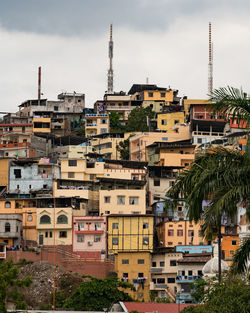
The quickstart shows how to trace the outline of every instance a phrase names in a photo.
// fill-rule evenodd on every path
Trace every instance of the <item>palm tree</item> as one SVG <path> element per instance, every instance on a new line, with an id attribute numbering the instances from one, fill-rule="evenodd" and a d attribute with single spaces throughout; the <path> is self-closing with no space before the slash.
<path id="1" fill-rule="evenodd" d="M 250 238 L 247 238 L 239 248 L 234 255 L 233 259 L 232 272 L 236 274 L 240 274 L 248 270 L 248 264 L 250 252 Z"/>
<path id="2" fill-rule="evenodd" d="M 206 237 L 215 232 L 218 234 L 219 262 L 218 266 L 219 270 L 219 280 L 221 280 L 221 222 L 223 217 L 234 218 L 237 208 L 237 204 L 243 200 L 250 200 L 250 173 L 249 160 L 238 151 L 231 151 L 219 146 L 218 148 L 205 151 L 198 156 L 188 169 L 184 170 L 177 178 L 173 187 L 168 191 L 167 195 L 172 199 L 185 198 L 189 209 L 189 219 L 196 222 L 201 221 L 203 222 L 202 228 Z M 207 206 L 203 208 L 204 200 L 208 201 Z"/>

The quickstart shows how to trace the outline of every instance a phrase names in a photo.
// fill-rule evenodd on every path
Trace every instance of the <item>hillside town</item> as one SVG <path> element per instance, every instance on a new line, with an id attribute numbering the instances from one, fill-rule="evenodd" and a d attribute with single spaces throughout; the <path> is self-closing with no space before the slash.
<path id="1" fill-rule="evenodd" d="M 16 113 L 9 113 L 3 116 L 0 126 L 0 174 L 0 211 L 1 224 L 0 231 L 0 258 L 19 260 L 54 262 L 70 271 L 99 278 L 106 278 L 113 273 L 122 281 L 132 284 L 135 289 L 127 291 L 134 300 L 145 302 L 167 299 L 172 302 L 186 304 L 195 302 L 191 292 L 192 283 L 198 278 L 215 276 L 218 272 L 210 264 L 218 256 L 218 238 L 215 234 L 209 241 L 201 230 L 202 220 L 191 222 L 185 198 L 172 199 L 167 194 L 181 173 L 188 169 L 194 160 L 208 149 L 222 147 L 245 154 L 249 129 L 244 121 L 239 121 L 229 114 L 215 114 L 209 106 L 212 101 L 205 99 L 190 99 L 186 96 L 180 98 L 178 90 L 151 84 L 133 84 L 128 92 L 106 92 L 102 99 L 97 99 L 92 108 L 85 108 L 85 93 L 60 93 L 57 100 L 43 99 L 39 93 L 37 99 L 29 99 L 20 104 Z M 224 216 L 221 223 L 222 270 L 227 271 L 232 263 L 233 255 L 250 232 L 250 225 L 246 218 L 246 204 L 241 202 L 232 218 Z M 203 199 L 203 208 L 209 207 L 209 199 Z"/>

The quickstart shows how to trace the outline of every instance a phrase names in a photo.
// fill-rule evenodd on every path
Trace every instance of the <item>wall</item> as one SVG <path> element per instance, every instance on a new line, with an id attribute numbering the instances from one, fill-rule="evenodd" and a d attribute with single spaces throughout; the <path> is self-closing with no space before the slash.
<path id="1" fill-rule="evenodd" d="M 175 178 L 161 178 L 153 177 L 155 178 L 149 177 L 148 180 L 148 187 L 150 199 L 150 204 L 152 204 L 155 202 L 159 201 L 159 197 L 154 199 L 155 196 L 165 196 L 166 194 L 166 193 L 171 186 L 172 182 L 176 181 L 175 180 Z M 160 186 L 154 186 L 154 181 L 158 181 L 160 182 Z"/>
<path id="2" fill-rule="evenodd" d="M 6 186 L 8 190 L 9 173 L 9 159 L 5 158 L 1 158 L 3 159 L 0 159 L 0 186 Z"/>
<path id="3" fill-rule="evenodd" d="M 8 243 L 9 246 L 14 245 L 12 246 L 21 245 L 21 241 L 22 223 L 22 216 L 18 214 L 1 214 L 0 217 L 0 238 L 1 242 L 6 241 L 10 239 Z M 5 227 L 6 223 L 10 223 L 10 232 L 5 232 Z"/>
<path id="4" fill-rule="evenodd" d="M 190 164 L 194 159 L 194 147 L 181 147 L 179 148 L 161 148 L 160 151 L 160 155 L 159 157 L 161 166 L 188 166 L 185 164 Z M 179 152 L 183 151 L 183 153 Z"/>
<path id="5" fill-rule="evenodd" d="M 173 126 L 180 123 L 184 123 L 185 119 L 184 112 L 173 112 L 175 113 L 170 113 L 158 114 L 157 117 L 157 128 L 161 130 L 164 130 L 169 132 L 173 131 Z M 162 120 L 166 120 L 166 125 L 162 125 Z"/>

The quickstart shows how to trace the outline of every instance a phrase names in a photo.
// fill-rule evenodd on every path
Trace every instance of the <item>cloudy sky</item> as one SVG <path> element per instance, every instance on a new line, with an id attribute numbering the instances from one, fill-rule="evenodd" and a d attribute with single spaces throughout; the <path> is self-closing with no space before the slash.
<path id="1" fill-rule="evenodd" d="M 114 91 L 128 91 L 133 83 L 145 83 L 148 76 L 149 82 L 164 87 L 171 87 L 179 90 L 180 95 L 186 95 L 190 98 L 205 98 L 207 94 L 208 42 L 208 22 L 212 21 L 214 52 L 214 88 L 229 85 L 242 88 L 250 93 L 250 0 L 100 0 L 0 0 L 0 95 L 1 111 L 15 112 L 19 104 L 25 100 L 37 97 L 37 68 L 42 65 L 42 91 L 45 97 L 53 101 L 61 91 L 73 92 L 73 91 L 86 93 L 86 106 L 92 106 L 95 100 L 102 98 L 107 86 L 109 24 L 113 22 L 114 56 Z"/>

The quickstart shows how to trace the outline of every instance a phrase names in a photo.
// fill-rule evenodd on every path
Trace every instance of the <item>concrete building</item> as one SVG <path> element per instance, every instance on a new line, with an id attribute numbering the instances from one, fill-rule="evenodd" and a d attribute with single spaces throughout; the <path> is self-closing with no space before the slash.
<path id="1" fill-rule="evenodd" d="M 238 229 L 239 227 L 235 225 L 236 226 L 224 226 L 224 224 L 221 228 L 222 240 L 222 256 L 224 260 L 229 266 L 232 264 L 233 256 L 236 251 L 239 247 L 239 233 Z"/>
<path id="2" fill-rule="evenodd" d="M 0 242 L 3 242 L 7 244 L 7 247 L 11 247 L 13 248 L 21 246 L 22 240 L 22 216 L 18 214 L 0 214 Z"/>
<path id="3" fill-rule="evenodd" d="M 157 129 L 164 131 L 170 132 L 174 132 L 175 130 L 172 128 L 177 124 L 184 124 L 185 122 L 185 112 L 183 111 L 172 112 L 164 113 L 157 114 Z"/>
<path id="4" fill-rule="evenodd" d="M 118 278 L 125 282 L 127 282 L 135 286 L 135 291 L 129 290 L 130 289 L 123 290 L 127 293 L 133 298 L 139 301 L 146 301 L 146 302 L 150 301 L 150 258 L 151 260 L 150 252 L 138 252 L 120 252 L 115 255 L 115 271 L 117 274 Z"/>
<path id="5" fill-rule="evenodd" d="M 97 114 L 91 113 L 85 115 L 85 135 L 86 137 L 90 137 L 96 135 L 107 133 L 109 132 L 109 118 L 108 114 L 105 113 L 101 114 Z"/>
<path id="6" fill-rule="evenodd" d="M 203 245 L 205 242 L 202 235 L 199 223 L 195 224 L 196 223 L 191 223 L 187 220 L 180 220 L 178 221 L 167 221 L 160 223 L 157 227 L 158 240 L 161 246 L 166 247 L 174 247 L 180 245 Z M 183 219 L 186 217 L 183 213 Z M 179 208 L 183 211 L 182 207 Z"/>
<path id="7" fill-rule="evenodd" d="M 8 245 L 4 242 L 0 242 L 0 260 L 5 260 L 6 258 L 6 245 Z"/>
<path id="8" fill-rule="evenodd" d="M 239 244 L 242 244 L 246 238 L 250 237 L 250 223 L 247 219 L 246 213 L 241 217 L 239 225 Z"/>
<path id="9" fill-rule="evenodd" d="M 172 249 L 159 249 L 151 255 L 151 270 L 150 268 L 151 276 L 150 289 L 154 294 L 156 298 L 167 298 L 175 302 L 176 298 L 177 287 L 176 278 L 178 271 L 178 266 L 177 261 L 182 258 L 182 253 L 178 252 L 170 251 Z"/>
<path id="10" fill-rule="evenodd" d="M 127 215 L 123 214 L 115 214 L 107 216 L 108 220 L 108 255 L 112 255 L 119 252 L 152 252 L 153 250 L 153 215 L 139 215 L 133 214 Z"/>
<path id="11" fill-rule="evenodd" d="M 73 216 L 73 252 L 78 254 L 85 258 L 106 259 L 106 217 L 100 216 Z"/>
<path id="12" fill-rule="evenodd" d="M 90 143 L 86 142 L 85 142 L 80 145 L 74 145 L 58 146 L 54 148 L 53 149 L 51 153 L 52 157 L 52 158 L 63 159 L 84 159 L 86 158 L 85 155 L 92 152 L 92 147 Z"/>
<path id="13" fill-rule="evenodd" d="M 30 136 L 32 135 L 33 131 L 32 123 L 0 123 L 0 144 L 6 144 L 21 143 L 30 142 Z"/>

